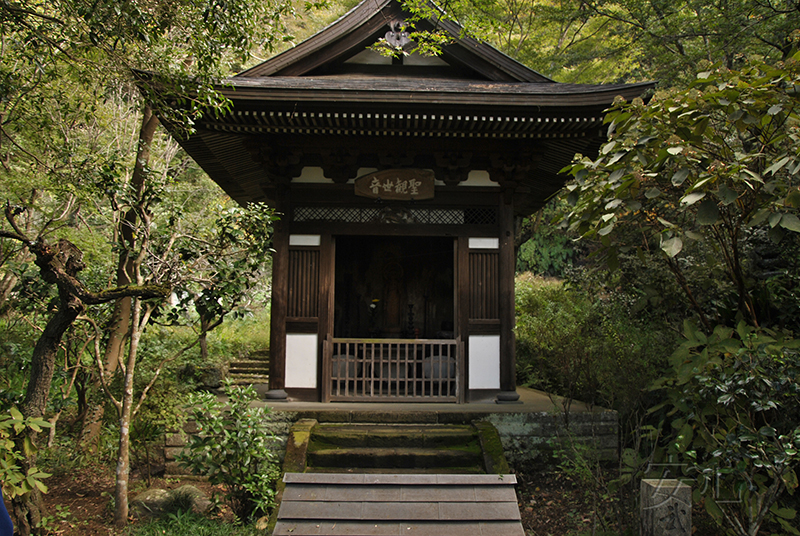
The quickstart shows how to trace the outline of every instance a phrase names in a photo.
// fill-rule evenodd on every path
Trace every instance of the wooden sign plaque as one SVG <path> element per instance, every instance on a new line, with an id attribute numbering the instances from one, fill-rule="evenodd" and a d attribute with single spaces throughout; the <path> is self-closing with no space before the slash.
<path id="1" fill-rule="evenodd" d="M 430 199 L 434 197 L 434 174 L 431 170 L 415 169 L 391 169 L 371 173 L 360 177 L 355 180 L 355 195 L 376 199 L 389 200 L 417 200 Z"/>

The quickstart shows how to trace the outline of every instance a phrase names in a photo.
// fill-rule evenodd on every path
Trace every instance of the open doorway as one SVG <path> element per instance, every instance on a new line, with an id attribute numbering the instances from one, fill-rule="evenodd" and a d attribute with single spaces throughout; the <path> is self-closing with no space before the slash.
<path id="1" fill-rule="evenodd" d="M 342 338 L 439 339 L 452 339 L 454 329 L 454 239 L 442 237 L 338 236 L 336 240 L 334 337 Z"/>

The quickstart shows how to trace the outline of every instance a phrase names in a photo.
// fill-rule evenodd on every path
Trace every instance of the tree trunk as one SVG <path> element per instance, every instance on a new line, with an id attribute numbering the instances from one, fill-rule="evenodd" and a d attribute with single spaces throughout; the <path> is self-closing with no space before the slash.
<path id="1" fill-rule="evenodd" d="M 128 489 L 130 466 L 130 428 L 132 421 L 133 393 L 134 388 L 133 381 L 138 348 L 142 330 L 140 326 L 141 308 L 141 299 L 133 299 L 131 322 L 131 332 L 125 378 L 123 388 L 123 394 L 120 421 L 120 431 L 118 455 L 116 470 L 115 503 L 114 522 L 119 529 L 127 525 L 128 513 Z"/>
<path id="2" fill-rule="evenodd" d="M 112 319 L 112 326 L 104 356 L 104 366 L 106 377 L 110 377 L 116 370 L 120 360 L 124 355 L 124 342 L 129 330 L 131 298 L 122 298 L 115 303 Z M 80 448 L 86 452 L 95 453 L 99 450 L 99 436 L 104 414 L 105 405 L 101 402 L 93 406 L 89 412 L 83 429 L 81 433 Z M 118 276 L 125 271 L 119 269 L 117 282 L 120 287 L 130 283 L 130 281 L 123 282 L 125 278 Z M 95 379 L 91 389 L 96 392 L 101 389 L 99 379 Z"/>
<path id="3" fill-rule="evenodd" d="M 19 409 L 26 418 L 43 418 L 45 411 L 55 367 L 55 360 L 62 337 L 75 320 L 84 310 L 84 304 L 74 296 L 62 296 L 59 309 L 49 321 L 34 348 L 31 363 L 31 370 L 25 398 Z M 15 525 L 20 536 L 41 533 L 37 527 L 41 520 L 43 506 L 41 493 L 36 491 L 12 499 L 12 507 Z M 35 452 L 22 461 L 23 472 L 37 463 Z M 24 437 L 17 437 L 16 446 L 19 452 L 23 452 Z M 36 434 L 27 430 L 28 437 L 34 443 Z M 60 295 L 65 293 L 60 289 Z"/>
<path id="4" fill-rule="evenodd" d="M 112 318 L 112 328 L 104 355 L 104 367 L 107 378 L 115 372 L 119 363 L 124 357 L 124 343 L 130 328 L 131 306 L 131 298 L 127 297 L 116 301 Z M 146 168 L 150 159 L 150 152 L 156 129 L 159 123 L 150 106 L 146 104 L 143 110 L 136 159 L 130 185 L 136 194 L 136 199 L 141 199 L 144 191 L 146 176 Z M 136 246 L 134 230 L 138 223 L 136 211 L 130 208 L 120 220 L 118 234 L 121 245 L 117 271 L 117 286 L 122 287 L 130 284 L 134 266 L 129 254 Z M 93 408 L 81 434 L 81 448 L 89 452 L 96 452 L 99 448 L 99 435 L 104 413 L 104 404 L 100 403 Z M 101 387 L 99 381 L 94 382 L 93 388 L 100 391 Z"/>

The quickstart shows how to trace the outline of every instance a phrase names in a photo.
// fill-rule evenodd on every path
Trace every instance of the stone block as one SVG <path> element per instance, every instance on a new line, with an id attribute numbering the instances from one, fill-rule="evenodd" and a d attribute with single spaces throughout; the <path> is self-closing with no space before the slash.
<path id="1" fill-rule="evenodd" d="M 167 434 L 165 440 L 165 446 L 170 447 L 181 447 L 185 445 L 186 441 L 186 437 L 180 434 L 174 433 L 176 434 Z"/>
<path id="2" fill-rule="evenodd" d="M 691 511 L 691 487 L 675 479 L 643 479 L 640 486 L 641 512 L 641 536 L 690 536 L 692 532 Z"/>
<path id="3" fill-rule="evenodd" d="M 183 451 L 183 447 L 165 447 L 164 452 L 165 459 L 169 460 L 173 460 L 177 459 L 178 454 L 179 454 Z"/>

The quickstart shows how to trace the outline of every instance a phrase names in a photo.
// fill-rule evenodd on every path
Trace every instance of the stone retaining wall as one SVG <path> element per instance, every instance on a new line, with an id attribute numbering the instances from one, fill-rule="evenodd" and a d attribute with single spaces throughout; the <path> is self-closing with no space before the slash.
<path id="1" fill-rule="evenodd" d="M 602 461 L 615 461 L 618 457 L 618 417 L 615 411 L 604 411 L 589 413 L 570 413 L 567 426 L 563 413 L 502 413 L 490 414 L 484 417 L 496 427 L 503 445 L 506 458 L 512 467 L 524 465 L 542 465 L 551 462 L 554 451 L 559 450 L 574 453 L 576 449 L 583 454 L 595 456 Z"/>
<path id="2" fill-rule="evenodd" d="M 618 455 L 618 417 L 615 411 L 602 411 L 570 413 L 567 420 L 562 412 L 515 413 L 506 412 L 498 413 L 452 411 L 414 411 L 392 412 L 340 411 L 325 410 L 296 412 L 272 410 L 272 420 L 265 424 L 265 429 L 274 434 L 279 459 L 283 460 L 289 431 L 294 422 L 302 418 L 313 418 L 320 422 L 355 423 L 379 422 L 392 423 L 449 424 L 463 424 L 481 420 L 489 421 L 497 428 L 507 460 L 512 467 L 527 465 L 545 465 L 551 462 L 555 450 L 573 452 L 576 448 L 583 454 L 595 454 L 600 460 L 615 461 Z M 180 434 L 167 435 L 165 449 L 166 473 L 175 475 L 186 473 L 175 463 L 175 457 L 185 443 L 185 437 Z M 189 422 L 184 429 L 189 435 L 195 431 L 194 422 Z"/>

